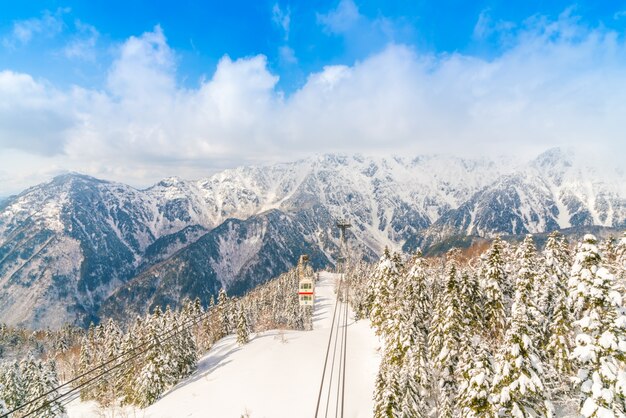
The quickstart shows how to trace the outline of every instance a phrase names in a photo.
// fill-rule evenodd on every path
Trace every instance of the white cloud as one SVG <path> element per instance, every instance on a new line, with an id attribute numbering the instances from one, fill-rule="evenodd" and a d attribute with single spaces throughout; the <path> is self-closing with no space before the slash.
<path id="1" fill-rule="evenodd" d="M 356 5 L 353 0 L 341 0 L 338 5 L 337 8 L 330 11 L 326 14 L 318 14 L 317 19 L 318 23 L 322 24 L 325 30 L 330 33 L 337 34 L 345 33 L 352 29 L 362 17 Z"/>
<path id="2" fill-rule="evenodd" d="M 216 169 L 243 163 L 289 160 L 315 152 L 413 153 L 445 152 L 470 153 L 520 153 L 526 156 L 554 145 L 599 147 L 617 156 L 626 154 L 622 120 L 626 110 L 626 45 L 619 35 L 604 28 L 590 29 L 578 25 L 574 20 L 563 17 L 556 21 L 534 20 L 516 35 L 515 42 L 496 58 L 487 60 L 461 54 L 423 55 L 404 45 L 392 45 L 360 62 L 347 66 L 329 66 L 310 76 L 301 88 L 287 97 L 276 88 L 278 78 L 269 71 L 265 56 L 234 59 L 222 57 L 213 76 L 196 88 L 183 88 L 176 84 L 176 57 L 160 28 L 125 41 L 108 73 L 107 87 L 100 92 L 76 87 L 63 91 L 27 75 L 7 71 L 0 73 L 0 164 L 6 172 L 16 173 L 10 187 L 0 180 L 0 196 L 16 184 L 28 185 L 34 172 L 45 173 L 65 168 L 143 186 L 169 174 L 200 178 Z M 25 155 L 42 155 L 29 162 Z M 6 157 L 20 152 L 21 158 Z M 38 171 L 43 163 L 50 169 Z"/>
<path id="3" fill-rule="evenodd" d="M 290 47 L 286 45 L 279 47 L 279 56 L 282 63 L 289 64 L 294 64 L 298 62 L 297 58 L 295 55 L 295 51 Z"/>
<path id="4" fill-rule="evenodd" d="M 281 8 L 278 3 L 274 3 L 272 10 L 272 19 L 274 23 L 281 28 L 284 34 L 284 40 L 288 41 L 289 37 L 291 18 L 291 13 L 289 8 L 286 9 L 286 11 Z"/>
<path id="5" fill-rule="evenodd" d="M 14 22 L 10 34 L 4 37 L 2 41 L 4 46 L 9 48 L 13 48 L 19 45 L 23 45 L 27 44 L 37 35 L 43 35 L 47 37 L 54 37 L 63 30 L 64 23 L 62 18 L 63 14 L 67 13 L 71 10 L 66 8 L 64 9 L 58 9 L 54 14 L 48 11 L 43 12 L 42 16 L 38 18 L 33 18 Z"/>
<path id="6" fill-rule="evenodd" d="M 87 61 L 94 62 L 96 57 L 96 45 L 99 37 L 99 33 L 94 26 L 84 23 L 79 20 L 75 20 L 75 25 L 77 33 L 66 45 L 63 49 L 63 55 L 68 58 L 73 59 L 79 59 Z"/>

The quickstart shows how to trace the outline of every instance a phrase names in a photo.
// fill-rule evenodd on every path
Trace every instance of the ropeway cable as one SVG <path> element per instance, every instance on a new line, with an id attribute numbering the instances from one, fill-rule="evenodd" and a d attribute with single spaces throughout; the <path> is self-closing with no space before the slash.
<path id="1" fill-rule="evenodd" d="M 346 303 L 345 310 L 346 310 L 345 315 L 346 320 L 344 330 L 344 343 L 343 350 L 344 348 L 343 356 L 344 360 L 343 367 L 343 372 L 341 400 L 341 417 L 343 418 L 344 414 L 345 387 L 346 372 L 347 354 L 346 356 L 347 351 L 348 327 L 348 322 L 349 294 L 349 288 L 347 285 L 345 291 L 346 292 L 345 299 L 345 305 Z"/>
<path id="2" fill-rule="evenodd" d="M 327 348 L 320 385 L 317 402 L 314 418 L 317 418 L 319 411 L 320 404 L 325 376 L 328 360 L 331 343 L 332 341 L 333 329 L 335 325 L 335 320 L 339 298 L 339 290 L 337 293 L 333 315 Z"/>
<path id="3" fill-rule="evenodd" d="M 328 410 L 330 403 L 330 398 L 332 390 L 332 386 L 333 378 L 335 367 L 335 362 L 337 355 L 337 342 L 339 338 L 339 333 L 340 325 L 342 321 L 342 317 L 343 305 L 341 305 L 339 309 L 339 315 L 337 319 L 337 327 L 335 328 L 335 332 L 334 345 L 332 353 L 332 360 L 330 368 L 330 375 L 329 377 L 328 388 L 326 406 L 324 418 L 328 418 Z M 338 295 L 342 294 L 341 293 L 341 287 L 338 291 Z M 341 302 L 338 303 L 341 304 Z"/>
<path id="4" fill-rule="evenodd" d="M 166 341 L 175 336 L 177 332 L 182 331 L 196 324 L 205 316 L 212 312 L 212 310 L 208 310 L 192 318 L 191 318 L 163 333 L 161 337 L 167 337 L 165 338 L 153 337 L 122 353 L 54 388 L 41 395 L 22 404 L 0 416 L 0 418 L 7 418 L 12 414 L 40 400 L 44 399 L 44 403 L 38 408 L 23 416 L 26 417 L 46 407 L 51 403 L 62 398 L 78 389 L 82 388 L 86 384 L 82 384 L 49 401 L 45 400 L 47 396 L 58 391 L 63 388 L 82 379 L 87 376 L 96 371 L 103 368 L 125 356 L 134 352 L 144 346 L 148 343 L 153 342 L 149 347 L 142 351 L 133 355 L 115 366 L 99 374 L 94 378 L 88 380 L 84 383 L 89 383 L 99 378 L 151 349 L 160 343 Z"/>

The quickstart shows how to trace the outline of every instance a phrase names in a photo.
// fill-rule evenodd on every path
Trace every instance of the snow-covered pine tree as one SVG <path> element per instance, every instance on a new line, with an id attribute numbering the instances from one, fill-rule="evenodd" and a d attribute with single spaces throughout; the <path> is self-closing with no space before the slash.
<path id="1" fill-rule="evenodd" d="M 421 330 L 423 339 L 427 339 L 433 306 L 432 297 L 427 284 L 427 278 L 428 274 L 421 251 L 418 249 L 411 261 L 411 264 L 407 274 L 402 281 L 401 287 L 404 294 L 401 299 L 412 301 L 413 309 L 413 316 L 417 322 L 417 327 Z"/>
<path id="2" fill-rule="evenodd" d="M 398 364 L 393 365 L 394 359 L 392 355 L 385 353 L 381 361 L 375 383 L 374 394 L 374 418 L 398 418 L 401 405 L 399 381 L 400 383 Z"/>
<path id="3" fill-rule="evenodd" d="M 493 377 L 493 368 L 491 362 L 492 354 L 486 349 L 485 345 L 478 336 L 472 337 L 466 334 L 463 338 L 465 349 L 461 360 L 460 379 L 458 405 L 460 416 L 464 418 L 485 418 L 494 416 L 493 406 L 490 401 L 491 387 L 491 381 Z"/>
<path id="4" fill-rule="evenodd" d="M 602 264 L 602 260 L 598 250 L 596 238 L 589 234 L 583 238 L 583 242 L 579 244 L 572 269 L 571 277 L 576 281 L 574 300 L 574 305 L 580 318 L 576 323 L 578 330 L 573 356 L 580 364 L 576 381 L 580 388 L 582 396 L 580 414 L 584 417 L 626 417 L 626 312 L 622 305 L 622 295 L 616 291 L 615 277 Z"/>
<path id="5" fill-rule="evenodd" d="M 485 265 L 482 270 L 485 275 L 482 279 L 482 292 L 484 299 L 484 326 L 486 334 L 489 338 L 493 346 L 497 346 L 502 339 L 505 331 L 506 325 L 505 291 L 507 279 L 502 258 L 502 240 L 497 236 L 492 243 L 491 247 L 488 251 L 484 260 Z"/>
<path id="6" fill-rule="evenodd" d="M 105 325 L 97 328 L 101 332 L 96 332 L 96 335 L 100 335 L 99 340 L 95 343 L 100 354 L 97 357 L 97 364 L 101 364 L 117 357 L 121 352 L 121 347 L 122 333 L 116 322 L 109 318 Z M 98 402 L 104 406 L 109 406 L 115 403 L 120 394 L 119 388 L 123 377 L 123 370 L 117 369 L 114 373 L 103 375 L 93 387 L 93 395 Z"/>
<path id="7" fill-rule="evenodd" d="M 515 300 L 512 307 L 512 316 L 511 325 L 506 333 L 503 345 L 498 353 L 492 387 L 492 400 L 497 416 L 522 418 L 547 417 L 553 416 L 553 408 L 550 397 L 542 378 L 543 374 L 543 366 L 532 339 L 534 333 L 530 326 L 528 308 L 533 290 L 533 279 L 529 271 L 517 275 L 515 296 Z"/>
<path id="8" fill-rule="evenodd" d="M 483 310 L 482 297 L 479 284 L 476 276 L 471 272 L 463 270 L 460 275 L 459 285 L 460 289 L 460 310 L 463 314 L 465 324 L 464 333 L 471 335 L 482 332 L 483 320 Z"/>
<path id="9" fill-rule="evenodd" d="M 33 411 L 40 409 L 36 412 L 35 416 L 42 418 L 55 418 L 61 416 L 65 413 L 65 408 L 58 400 L 53 401 L 59 395 L 58 391 L 52 390 L 58 387 L 59 383 L 55 364 L 53 360 L 46 362 L 38 360 L 29 365 L 33 371 L 33 379 L 27 383 L 28 388 L 28 399 L 34 399 L 47 394 L 47 395 L 37 402 L 28 410 Z"/>
<path id="10" fill-rule="evenodd" d="M 0 364 L 0 379 L 4 384 L 4 390 L 0 397 L 4 402 L 7 410 L 12 410 L 23 404 L 27 399 L 28 394 L 22 377 L 19 363 L 15 361 Z"/>
<path id="11" fill-rule="evenodd" d="M 95 363 L 96 355 L 94 344 L 95 332 L 95 328 L 93 323 L 91 323 L 86 333 L 82 339 L 80 347 L 80 351 L 78 365 L 78 374 L 81 375 L 85 373 L 92 368 Z M 80 389 L 80 398 L 84 401 L 93 399 L 94 390 L 88 386 Z M 81 384 L 86 382 L 90 378 L 86 376 L 79 381 Z"/>
<path id="12" fill-rule="evenodd" d="M 118 382 L 119 388 L 119 392 L 121 404 L 137 404 L 140 402 L 134 398 L 137 393 L 135 386 L 136 378 L 141 369 L 140 359 L 136 358 L 126 363 L 122 368 Z M 146 328 L 144 325 L 144 320 L 138 315 L 135 320 L 128 330 L 122 338 L 121 347 L 121 352 L 128 352 L 137 349 L 140 343 L 146 341 Z"/>
<path id="13" fill-rule="evenodd" d="M 568 388 L 567 381 L 571 375 L 573 370 L 573 366 L 571 356 L 573 345 L 573 323 L 565 294 L 559 294 L 554 301 L 554 310 L 550 319 L 548 329 L 548 341 L 545 350 L 545 355 L 548 361 L 550 368 L 554 371 L 550 377 L 556 392 L 565 392 Z"/>
<path id="14" fill-rule="evenodd" d="M 388 248 L 385 248 L 384 252 L 370 280 L 370 285 L 373 291 L 373 300 L 370 315 L 371 322 L 378 335 L 388 335 L 389 333 L 386 328 L 392 315 L 392 307 L 397 286 L 402 269 L 402 264 L 398 254 L 391 254 Z"/>
<path id="15" fill-rule="evenodd" d="M 458 284 L 457 269 L 453 263 L 449 268 L 445 281 L 445 285 L 438 304 L 439 314 L 432 323 L 429 343 L 432 362 L 438 374 L 439 389 L 437 407 L 439 417 L 453 417 L 455 413 L 456 398 L 458 394 L 457 375 L 457 370 L 461 348 L 461 334 L 464 322 L 460 307 L 461 296 Z"/>
<path id="16" fill-rule="evenodd" d="M 412 346 L 405 353 L 398 377 L 399 381 L 400 398 L 399 417 L 404 418 L 428 418 L 431 408 L 428 402 L 430 395 L 430 374 L 425 351 L 426 343 L 420 335 Z"/>
<path id="17" fill-rule="evenodd" d="M 220 317 L 219 319 L 221 328 L 220 333 L 220 339 L 228 335 L 232 332 L 232 325 L 231 306 L 230 308 L 231 302 L 228 297 L 224 288 L 221 288 L 219 292 L 218 297 L 217 307 Z"/>
<path id="18" fill-rule="evenodd" d="M 193 324 L 197 317 L 195 309 L 190 301 L 183 306 L 187 306 L 174 316 L 174 325 L 178 330 L 176 334 L 174 353 L 177 357 L 177 361 L 176 380 L 178 381 L 188 376 L 196 369 L 198 357 L 198 349 L 193 328 Z"/>
<path id="19" fill-rule="evenodd" d="M 167 389 L 168 383 L 173 379 L 168 373 L 170 372 L 169 359 L 164 351 L 160 340 L 163 328 L 162 323 L 162 314 L 159 306 L 157 306 L 153 314 L 148 315 L 144 323 L 145 329 L 145 337 L 149 344 L 154 345 L 153 349 L 148 350 L 146 354 L 140 370 L 133 385 L 134 391 L 132 398 L 141 408 L 146 407 L 154 403 L 163 392 Z"/>
<path id="20" fill-rule="evenodd" d="M 544 325 L 546 321 L 544 316 L 538 307 L 539 291 L 537 283 L 546 278 L 541 266 L 545 263 L 539 262 L 537 255 L 536 248 L 531 234 L 527 234 L 517 251 L 517 265 L 519 269 L 516 273 L 517 278 L 516 283 L 516 287 L 523 283 L 526 288 L 523 294 L 524 298 L 523 302 L 525 306 L 528 323 L 529 334 L 534 343 L 536 348 L 545 340 Z"/>
<path id="21" fill-rule="evenodd" d="M 546 272 L 540 291 L 539 307 L 547 320 L 544 332 L 546 337 L 544 351 L 546 362 L 546 381 L 551 388 L 554 395 L 565 395 L 570 388 L 569 379 L 573 371 L 573 366 L 571 358 L 571 353 L 573 346 L 573 321 L 569 307 L 567 295 L 567 289 L 571 265 L 569 249 L 565 240 L 558 232 L 554 232 L 549 235 L 543 252 Z"/>
<path id="22" fill-rule="evenodd" d="M 567 296 L 568 290 L 569 275 L 571 268 L 571 256 L 567 242 L 559 232 L 555 231 L 549 235 L 544 248 L 543 255 L 546 276 L 541 281 L 539 301 L 538 307 L 549 321 L 557 309 L 558 301 L 561 297 Z"/>
<path id="23" fill-rule="evenodd" d="M 248 343 L 249 339 L 249 327 L 246 313 L 241 303 L 239 302 L 237 312 L 237 343 L 241 345 Z"/>

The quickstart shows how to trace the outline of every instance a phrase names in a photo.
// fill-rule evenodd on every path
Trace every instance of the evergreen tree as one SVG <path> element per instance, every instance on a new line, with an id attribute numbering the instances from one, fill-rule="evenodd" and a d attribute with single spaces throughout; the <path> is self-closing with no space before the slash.
<path id="1" fill-rule="evenodd" d="M 146 332 L 146 341 L 155 346 L 146 352 L 143 364 L 138 374 L 134 385 L 135 391 L 132 397 L 133 401 L 143 408 L 148 406 L 155 402 L 162 393 L 166 390 L 171 379 L 168 354 L 164 352 L 160 339 L 162 332 L 162 314 L 160 308 L 157 306 L 153 315 L 147 317 L 145 322 Z"/>
<path id="2" fill-rule="evenodd" d="M 477 332 L 482 332 L 483 319 L 482 304 L 482 297 L 479 284 L 476 276 L 466 271 L 462 271 L 460 277 L 459 285 L 460 287 L 460 310 L 463 314 L 465 327 L 464 332 L 472 335 Z"/>
<path id="3" fill-rule="evenodd" d="M 402 264 L 398 254 L 391 255 L 389 249 L 386 248 L 370 281 L 370 286 L 372 287 L 374 295 L 370 315 L 370 320 L 378 335 L 390 335 L 387 328 L 392 315 L 392 308 L 395 294 L 402 268 Z"/>
<path id="4" fill-rule="evenodd" d="M 432 324 L 431 341 L 431 355 L 435 358 L 433 363 L 439 374 L 438 417 L 452 417 L 454 413 L 454 407 L 458 393 L 457 380 L 457 370 L 461 348 L 461 334 L 464 320 L 460 308 L 460 298 L 456 266 L 454 264 L 450 267 L 446 278 L 444 292 L 439 304 L 440 314 Z"/>
<path id="5" fill-rule="evenodd" d="M 19 363 L 17 361 L 6 363 L 2 368 L 3 373 L 0 377 L 5 386 L 4 391 L 2 395 L 2 399 L 4 402 L 7 410 L 12 410 L 22 405 L 27 399 L 28 395 L 24 380 L 22 376 Z"/>
<path id="6" fill-rule="evenodd" d="M 574 303 L 580 318 L 576 323 L 579 330 L 576 339 L 576 346 L 573 355 L 580 365 L 576 381 L 580 388 L 582 396 L 580 414 L 585 417 L 626 417 L 626 312 L 622 305 L 622 295 L 616 291 L 615 277 L 604 267 L 593 235 L 585 235 L 583 242 L 579 244 L 572 271 L 571 277 L 576 281 Z"/>
<path id="7" fill-rule="evenodd" d="M 427 279 L 428 274 L 426 268 L 425 263 L 420 250 L 418 250 L 412 260 L 411 266 L 401 285 L 403 291 L 402 300 L 411 300 L 413 307 L 413 311 L 412 315 L 417 323 L 416 325 L 422 334 L 422 338 L 427 338 L 432 311 L 432 305 L 431 295 L 428 288 Z"/>
<path id="8" fill-rule="evenodd" d="M 384 353 L 375 382 L 374 397 L 374 418 L 398 418 L 402 400 L 399 398 L 400 390 L 399 385 L 400 379 L 398 375 L 398 368 L 394 361 L 397 361 L 392 354 Z"/>
<path id="9" fill-rule="evenodd" d="M 507 279 L 502 258 L 502 241 L 496 236 L 486 256 L 484 272 L 485 276 L 482 278 L 482 282 L 484 301 L 484 323 L 486 332 L 493 344 L 497 346 L 498 342 L 502 339 L 506 326 L 505 293 Z"/>
<path id="10" fill-rule="evenodd" d="M 492 405 L 489 398 L 491 391 L 491 381 L 493 377 L 493 372 L 491 362 L 491 354 L 484 348 L 483 343 L 476 338 L 473 340 L 465 338 L 466 348 L 461 363 L 461 381 L 459 389 L 459 393 L 458 406 L 460 414 L 463 418 L 481 418 L 492 417 L 494 414 Z"/>
<path id="11" fill-rule="evenodd" d="M 519 270 L 517 272 L 517 278 L 516 283 L 518 287 L 522 283 L 525 288 L 521 294 L 526 311 L 527 319 L 528 323 L 527 328 L 530 336 L 533 341 L 544 341 L 545 337 L 542 331 L 544 327 L 545 318 L 538 308 L 538 288 L 537 283 L 541 274 L 541 279 L 545 278 L 542 271 L 538 268 L 542 263 L 538 263 L 536 249 L 531 235 L 528 233 L 518 249 L 517 253 Z"/>
<path id="12" fill-rule="evenodd" d="M 237 340 L 238 344 L 242 345 L 246 344 L 249 340 L 249 327 L 248 322 L 245 311 L 241 303 L 239 305 L 237 317 Z"/>
<path id="13" fill-rule="evenodd" d="M 220 317 L 220 339 L 228 335 L 232 332 L 232 325 L 231 306 L 230 308 L 231 303 L 228 297 L 224 288 L 221 288 L 218 295 L 218 299 L 217 306 Z"/>
<path id="14" fill-rule="evenodd" d="M 533 332 L 530 328 L 530 320 L 528 312 L 528 307 L 533 289 L 533 279 L 527 270 L 517 275 L 515 299 L 512 309 L 512 318 L 511 325 L 506 333 L 504 343 L 498 355 L 492 388 L 494 407 L 498 416 L 507 417 L 553 417 L 553 409 L 548 392 L 542 379 L 543 373 L 543 367 L 532 339 Z"/>

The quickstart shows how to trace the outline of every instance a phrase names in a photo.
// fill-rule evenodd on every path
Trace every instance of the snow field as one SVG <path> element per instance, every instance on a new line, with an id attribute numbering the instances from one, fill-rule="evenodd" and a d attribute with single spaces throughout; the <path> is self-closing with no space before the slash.
<path id="1" fill-rule="evenodd" d="M 113 410 L 102 410 L 91 402 L 76 402 L 69 405 L 68 414 L 71 418 L 99 416 L 162 418 L 170 417 L 263 418 L 293 418 L 314 416 L 335 303 L 334 284 L 338 275 L 322 272 L 316 287 L 316 299 L 312 331 L 273 330 L 253 335 L 249 343 L 238 347 L 235 334 L 218 341 L 209 352 L 199 360 L 198 368 L 193 375 L 173 388 L 154 404 L 144 410 L 129 408 Z M 351 418 L 372 417 L 374 383 L 380 360 L 378 352 L 379 342 L 367 320 L 355 322 L 350 311 L 348 324 L 345 402 L 344 417 Z M 335 417 L 335 411 L 332 399 L 328 417 Z M 324 417 L 325 402 L 321 410 Z"/>

